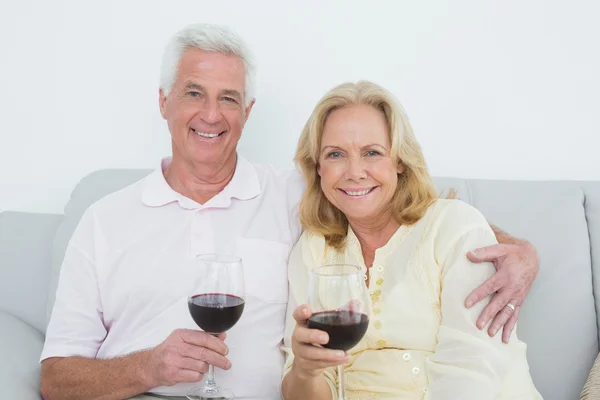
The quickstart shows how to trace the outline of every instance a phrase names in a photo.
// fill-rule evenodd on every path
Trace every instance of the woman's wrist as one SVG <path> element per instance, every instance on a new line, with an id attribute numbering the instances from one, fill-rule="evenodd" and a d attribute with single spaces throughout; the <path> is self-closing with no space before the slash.
<path id="1" fill-rule="evenodd" d="M 297 366 L 297 364 L 293 363 L 290 372 L 293 376 L 296 379 L 304 384 L 310 384 L 310 383 L 318 380 L 323 374 L 322 372 L 307 371 Z"/>
<path id="2" fill-rule="evenodd" d="M 282 386 L 282 391 L 284 399 L 288 400 L 303 399 L 310 395 L 310 398 L 315 399 L 331 399 L 329 386 L 325 380 L 323 372 L 318 372 L 306 371 L 294 364 L 284 378 Z"/>

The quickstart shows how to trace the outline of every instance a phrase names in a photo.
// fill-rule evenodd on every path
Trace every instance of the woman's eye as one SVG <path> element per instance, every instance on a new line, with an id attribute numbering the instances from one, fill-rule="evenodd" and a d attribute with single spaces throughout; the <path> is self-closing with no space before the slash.
<path id="1" fill-rule="evenodd" d="M 373 150 L 369 151 L 366 152 L 367 156 L 374 156 L 381 155 L 381 153 L 377 151 Z"/>
<path id="2" fill-rule="evenodd" d="M 338 158 L 342 155 L 340 154 L 342 153 L 335 151 L 330 153 L 326 156 L 329 158 Z"/>

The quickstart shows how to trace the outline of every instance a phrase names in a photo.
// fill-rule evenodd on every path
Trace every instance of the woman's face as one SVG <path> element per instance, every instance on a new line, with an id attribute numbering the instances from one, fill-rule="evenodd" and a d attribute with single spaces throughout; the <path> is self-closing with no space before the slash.
<path id="1" fill-rule="evenodd" d="M 389 208 L 397 186 L 398 176 L 405 168 L 390 155 L 391 147 L 387 123 L 383 112 L 367 105 L 355 105 L 334 110 L 326 120 L 320 148 L 318 171 L 321 178 L 321 187 L 328 200 L 346 215 L 349 221 L 369 224 L 374 223 L 383 216 L 389 215 Z"/>

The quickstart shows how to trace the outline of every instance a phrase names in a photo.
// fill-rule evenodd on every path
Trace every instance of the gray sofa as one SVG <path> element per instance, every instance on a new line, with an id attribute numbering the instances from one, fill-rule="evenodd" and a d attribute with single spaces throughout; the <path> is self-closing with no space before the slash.
<path id="1" fill-rule="evenodd" d="M 473 180 L 437 178 L 439 189 L 456 188 L 460 198 L 480 209 L 489 220 L 514 235 L 529 239 L 539 250 L 541 261 L 540 273 L 521 312 L 518 334 L 528 345 L 528 356 L 534 382 L 546 400 L 577 400 L 598 351 L 599 343 L 599 330 L 597 314 L 600 304 L 600 182 L 540 182 Z M 82 213 L 90 204 L 104 195 L 123 187 L 148 174 L 148 170 L 102 170 L 85 177 L 75 189 L 63 215 L 6 212 L 0 213 L 0 398 L 24 400 L 39 399 L 39 355 L 42 348 L 48 313 L 52 306 L 58 273 L 66 245 Z"/>

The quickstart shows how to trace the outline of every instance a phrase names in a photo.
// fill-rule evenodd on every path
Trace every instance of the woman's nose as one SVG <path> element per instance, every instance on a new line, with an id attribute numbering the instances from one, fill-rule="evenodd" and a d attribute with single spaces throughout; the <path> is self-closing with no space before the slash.
<path id="1" fill-rule="evenodd" d="M 348 179 L 355 181 L 363 180 L 367 177 L 366 170 L 363 162 L 359 159 L 350 159 L 347 165 L 347 169 L 346 174 Z"/>

